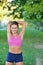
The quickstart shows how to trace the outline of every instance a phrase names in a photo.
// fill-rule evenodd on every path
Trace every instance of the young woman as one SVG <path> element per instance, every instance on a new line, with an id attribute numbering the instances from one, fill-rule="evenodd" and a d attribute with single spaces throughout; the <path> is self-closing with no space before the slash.
<path id="1" fill-rule="evenodd" d="M 26 24 L 24 21 L 16 22 L 18 21 L 13 21 L 8 23 L 7 34 L 8 43 L 9 47 L 9 51 L 6 59 L 6 65 L 13 65 L 14 61 L 16 64 L 17 65 L 23 65 L 23 58 L 21 48 L 22 45 L 24 32 L 25 32 Z M 18 24 L 21 24 L 22 26 L 22 28 L 19 34 L 18 32 Z"/>

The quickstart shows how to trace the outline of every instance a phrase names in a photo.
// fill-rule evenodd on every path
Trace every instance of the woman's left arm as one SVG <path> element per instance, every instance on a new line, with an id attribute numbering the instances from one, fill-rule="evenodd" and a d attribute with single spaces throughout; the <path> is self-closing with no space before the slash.
<path id="1" fill-rule="evenodd" d="M 18 22 L 21 26 L 22 24 L 22 28 L 19 34 L 22 40 L 23 40 L 23 38 L 26 26 L 26 22 L 24 21 L 20 21 Z"/>

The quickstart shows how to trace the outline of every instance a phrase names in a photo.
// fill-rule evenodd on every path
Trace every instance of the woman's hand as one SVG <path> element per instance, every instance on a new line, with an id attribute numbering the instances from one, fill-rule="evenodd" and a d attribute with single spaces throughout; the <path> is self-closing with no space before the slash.
<path id="1" fill-rule="evenodd" d="M 26 25 L 26 22 L 24 21 L 17 21 L 18 24 L 22 25 Z"/>

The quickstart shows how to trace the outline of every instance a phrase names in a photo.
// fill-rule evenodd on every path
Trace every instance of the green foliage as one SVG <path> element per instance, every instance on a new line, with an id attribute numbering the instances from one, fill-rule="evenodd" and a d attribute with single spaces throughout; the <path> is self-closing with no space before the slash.
<path id="1" fill-rule="evenodd" d="M 8 8 L 8 12 L 4 14 L 3 15 L 3 16 L 7 15 L 8 17 L 12 16 L 14 18 L 12 19 L 18 18 L 18 19 L 22 18 L 28 22 L 28 23 L 32 23 L 31 22 L 36 25 L 38 21 L 38 25 L 40 22 L 43 22 L 43 0 L 13 0 L 12 2 L 8 2 L 5 0 L 3 0 L 2 2 L 1 0 L 0 6 L 2 6 L 4 11 L 5 8 Z M 3 7 L 1 4 L 4 4 Z M 0 17 L 2 15 L 1 13 Z M 17 15 L 17 13 L 18 13 L 18 14 Z"/>
<path id="2" fill-rule="evenodd" d="M 29 17 L 32 19 L 33 17 L 35 19 L 36 17 L 36 20 L 39 19 L 37 20 L 41 19 L 39 20 L 43 19 L 41 17 L 43 14 L 42 15 L 43 9 L 42 1 L 43 2 L 42 0 L 27 0 L 27 2 L 24 6 L 24 9 L 27 13 L 28 11 L 27 16 L 29 12 L 30 17 L 29 15 Z M 31 20 L 30 19 L 30 21 L 31 21 Z"/>
<path id="3" fill-rule="evenodd" d="M 42 29 L 43 27 L 42 25 L 43 23 L 43 0 L 27 0 L 26 4 L 24 5 L 23 18 L 30 23 L 32 22 L 32 23 L 36 25 L 36 29 L 38 27 L 39 30 L 41 25 Z M 37 24 L 38 24 L 38 25 L 37 26 Z M 41 23 L 41 22 L 42 22 L 42 23 Z"/>

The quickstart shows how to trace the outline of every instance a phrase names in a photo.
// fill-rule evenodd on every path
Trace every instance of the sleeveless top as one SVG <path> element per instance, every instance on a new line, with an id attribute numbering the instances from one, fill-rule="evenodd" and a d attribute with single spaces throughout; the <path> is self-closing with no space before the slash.
<path id="1" fill-rule="evenodd" d="M 11 46 L 21 46 L 22 45 L 22 41 L 19 34 L 18 34 L 16 38 L 12 35 L 11 36 L 9 40 L 8 41 L 8 45 Z"/>

